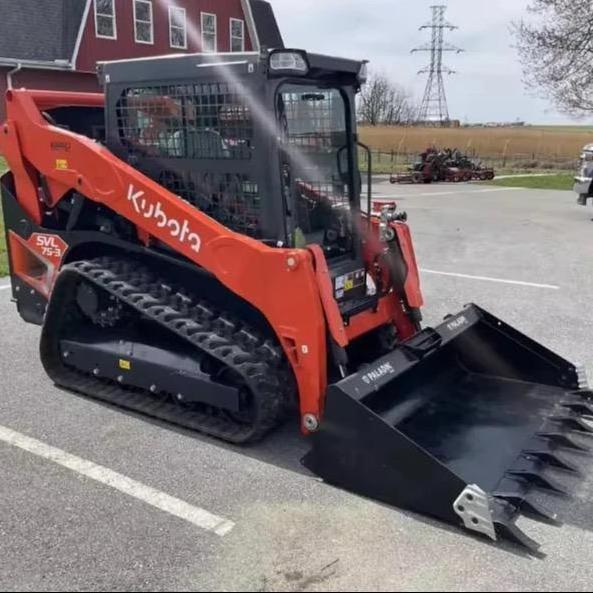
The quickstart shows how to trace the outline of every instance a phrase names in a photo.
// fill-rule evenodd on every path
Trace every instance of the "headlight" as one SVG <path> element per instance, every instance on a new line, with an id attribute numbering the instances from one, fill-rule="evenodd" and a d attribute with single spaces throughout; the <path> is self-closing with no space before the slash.
<path id="1" fill-rule="evenodd" d="M 296 51 L 292 51 L 277 51 L 272 53 L 270 57 L 270 70 L 279 73 L 289 73 L 303 75 L 307 74 L 309 70 L 309 66 L 304 53 Z"/>
<path id="2" fill-rule="evenodd" d="M 368 62 L 364 61 L 361 66 L 359 72 L 357 76 L 358 82 L 362 85 L 363 85 L 367 82 L 368 78 Z"/>

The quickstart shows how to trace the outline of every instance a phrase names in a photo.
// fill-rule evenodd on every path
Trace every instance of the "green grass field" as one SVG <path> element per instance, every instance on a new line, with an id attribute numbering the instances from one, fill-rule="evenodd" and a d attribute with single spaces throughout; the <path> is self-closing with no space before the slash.
<path id="1" fill-rule="evenodd" d="M 572 190 L 574 185 L 574 174 L 566 173 L 556 175 L 544 176 L 539 177 L 531 175 L 494 180 L 487 183 L 505 187 L 516 187 L 532 189 L 555 190 Z"/>
<path id="2" fill-rule="evenodd" d="M 6 244 L 5 236 L 4 221 L 3 220 L 1 202 L 0 205 L 0 278 L 9 274 L 8 266 Z M 0 175 L 2 175 L 7 169 L 5 161 L 0 157 Z"/>
<path id="3" fill-rule="evenodd" d="M 529 126 L 529 129 L 557 132 L 584 132 L 593 134 L 593 126 L 587 125 L 570 125 L 537 125 Z"/>

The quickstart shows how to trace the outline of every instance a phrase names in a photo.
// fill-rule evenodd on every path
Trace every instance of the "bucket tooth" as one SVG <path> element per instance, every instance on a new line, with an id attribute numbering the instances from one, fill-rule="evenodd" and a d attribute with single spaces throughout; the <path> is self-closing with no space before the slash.
<path id="1" fill-rule="evenodd" d="M 501 522 L 495 521 L 495 528 L 497 536 L 500 539 L 506 540 L 526 549 L 530 553 L 536 555 L 541 554 L 540 549 L 541 548 L 540 544 L 528 536 L 512 521 L 503 521 Z"/>
<path id="2" fill-rule="evenodd" d="M 558 424 L 569 430 L 590 434 L 593 434 L 593 424 L 590 423 L 575 415 L 569 414 L 565 415 L 557 415 L 550 417 L 550 421 L 556 424 Z"/>
<path id="3" fill-rule="evenodd" d="M 512 505 L 525 515 L 548 524 L 558 526 L 562 524 L 557 514 L 550 511 L 542 505 L 536 502 L 530 497 L 526 497 L 520 493 L 512 492 L 497 492 L 493 494 L 494 498 L 508 503 Z"/>
<path id="4" fill-rule="evenodd" d="M 583 399 L 590 401 L 593 401 L 593 390 L 585 389 L 581 389 L 583 390 L 574 391 L 569 393 L 571 396 Z"/>
<path id="5" fill-rule="evenodd" d="M 586 403 L 582 401 L 568 401 L 570 402 L 561 403 L 562 407 L 566 408 L 573 412 L 582 416 L 593 417 L 593 405 Z"/>
<path id="6" fill-rule="evenodd" d="M 509 476 L 525 482 L 536 488 L 546 490 L 565 496 L 569 495 L 568 491 L 559 484 L 553 479 L 546 475 L 541 471 L 534 469 L 512 469 L 507 472 L 508 477 Z"/>
<path id="7" fill-rule="evenodd" d="M 575 365 L 575 368 L 578 382 L 580 389 L 584 390 L 588 390 L 590 389 L 587 370 L 584 365 Z"/>
<path id="8" fill-rule="evenodd" d="M 536 435 L 540 438 L 544 439 L 556 445 L 556 446 L 570 450 L 586 453 L 590 452 L 590 448 L 577 443 L 569 436 L 561 432 L 541 432 Z"/>
<path id="9" fill-rule="evenodd" d="M 530 458 L 534 458 L 541 462 L 549 465 L 578 475 L 582 475 L 581 471 L 576 465 L 566 460 L 556 452 L 554 452 L 547 450 L 540 450 L 535 449 L 531 450 L 527 450 L 523 452 L 523 456 L 528 459 Z"/>

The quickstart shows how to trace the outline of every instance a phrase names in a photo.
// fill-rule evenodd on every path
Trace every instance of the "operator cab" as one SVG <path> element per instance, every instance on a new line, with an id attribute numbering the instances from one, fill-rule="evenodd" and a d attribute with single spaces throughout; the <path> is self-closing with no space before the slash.
<path id="1" fill-rule="evenodd" d="M 106 132 L 108 148 L 122 159 L 230 229 L 262 241 L 271 246 L 303 248 L 314 243 L 322 248 L 334 277 L 336 300 L 367 297 L 367 277 L 362 260 L 362 243 L 356 228 L 361 206 L 361 179 L 358 167 L 355 98 L 366 78 L 366 63 L 306 53 L 300 50 L 267 50 L 262 53 L 180 55 L 102 63 L 99 67 L 106 94 Z"/>

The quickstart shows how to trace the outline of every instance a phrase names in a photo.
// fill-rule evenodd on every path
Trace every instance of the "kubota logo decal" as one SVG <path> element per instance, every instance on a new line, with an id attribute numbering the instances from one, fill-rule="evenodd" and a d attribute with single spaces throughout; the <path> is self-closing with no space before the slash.
<path id="1" fill-rule="evenodd" d="M 190 244 L 192 250 L 198 253 L 201 248 L 201 237 L 196 233 L 191 231 L 189 220 L 180 221 L 170 217 L 164 212 L 161 202 L 151 203 L 145 197 L 145 191 L 136 191 L 132 184 L 130 185 L 127 198 L 132 204 L 136 212 L 147 219 L 154 219 L 158 228 L 163 229 L 167 229 L 172 237 L 176 238 L 182 243 L 186 243 Z"/>
<path id="2" fill-rule="evenodd" d="M 362 380 L 368 385 L 373 383 L 388 375 L 392 375 L 396 373 L 391 363 L 385 363 L 377 368 L 363 375 Z"/>

